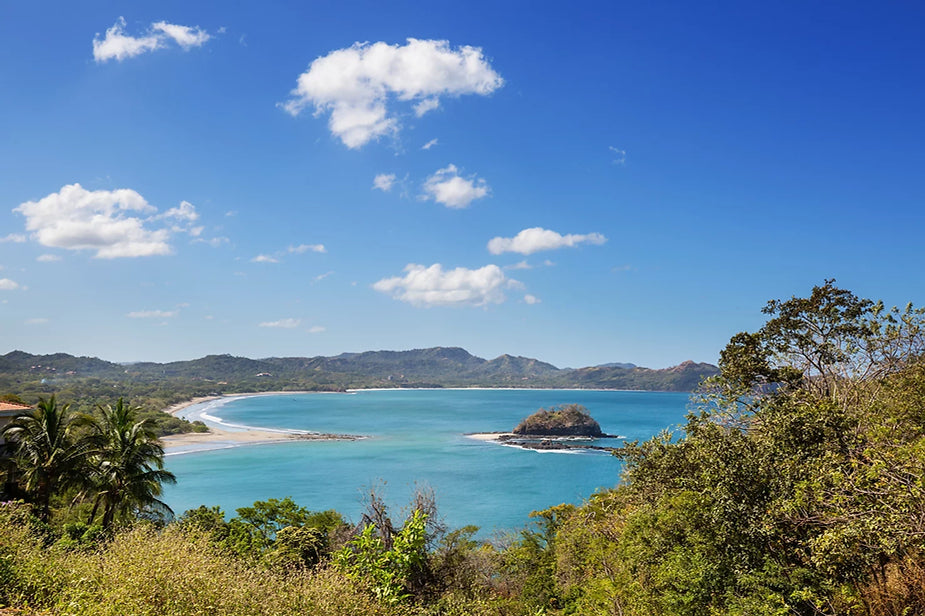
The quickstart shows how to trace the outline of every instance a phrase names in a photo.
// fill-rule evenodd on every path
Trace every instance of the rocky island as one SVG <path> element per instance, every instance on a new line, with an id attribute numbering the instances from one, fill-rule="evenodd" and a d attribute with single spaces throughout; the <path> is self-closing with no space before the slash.
<path id="1" fill-rule="evenodd" d="M 542 408 L 520 422 L 511 433 L 500 433 L 477 435 L 470 435 L 485 440 L 494 440 L 505 444 L 533 450 L 565 450 L 572 449 L 613 451 L 612 447 L 601 447 L 590 443 L 600 438 L 620 438 L 603 432 L 598 422 L 592 418 L 584 406 L 576 404 L 565 404 L 548 409 Z"/>

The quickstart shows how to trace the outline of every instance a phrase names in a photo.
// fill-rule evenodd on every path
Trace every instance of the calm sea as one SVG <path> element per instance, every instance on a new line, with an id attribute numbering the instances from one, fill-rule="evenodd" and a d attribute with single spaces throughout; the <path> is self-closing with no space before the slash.
<path id="1" fill-rule="evenodd" d="M 689 395 L 674 393 L 555 390 L 390 390 L 335 394 L 292 394 L 225 399 L 185 409 L 184 416 L 217 418 L 227 425 L 356 434 L 369 437 L 358 441 L 295 441 L 168 455 L 167 468 L 177 475 L 178 484 L 167 487 L 165 500 L 178 514 L 201 504 L 221 506 L 228 514 L 257 500 L 290 496 L 298 503 L 313 510 L 335 509 L 356 522 L 362 512 L 364 495 L 374 486 L 397 511 L 407 504 L 417 487 L 434 489 L 441 515 L 452 528 L 472 523 L 486 531 L 523 528 L 530 512 L 565 502 L 578 503 L 600 488 L 617 484 L 622 464 L 603 452 L 538 452 L 468 439 L 464 434 L 510 430 L 523 418 L 541 407 L 570 403 L 584 404 L 606 433 L 642 440 L 684 422 Z M 598 443 L 619 446 L 622 438 Z"/>

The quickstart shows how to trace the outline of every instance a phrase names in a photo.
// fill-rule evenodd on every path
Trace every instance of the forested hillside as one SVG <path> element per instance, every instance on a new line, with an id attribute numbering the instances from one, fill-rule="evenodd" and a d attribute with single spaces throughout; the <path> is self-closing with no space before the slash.
<path id="1" fill-rule="evenodd" d="M 401 522 L 373 492 L 362 519 L 350 523 L 335 512 L 311 512 L 286 499 L 257 502 L 229 517 L 216 508 L 200 507 L 173 521 L 145 508 L 121 508 L 121 525 L 95 527 L 91 493 L 104 487 L 93 481 L 80 491 L 61 464 L 51 501 L 25 483 L 19 487 L 27 503 L 0 505 L 0 604 L 47 610 L 55 614 L 259 615 L 298 614 L 464 615 L 761 616 L 922 616 L 925 606 L 925 311 L 888 309 L 826 282 L 806 297 L 768 303 L 768 321 L 758 332 L 736 334 L 721 354 L 721 373 L 698 391 L 696 408 L 679 434 L 664 433 L 644 443 L 630 443 L 616 453 L 625 461 L 622 480 L 579 505 L 562 504 L 533 514 L 534 521 L 518 534 L 478 542 L 475 528 L 449 529 L 442 525 L 431 494 L 418 494 Z M 24 477 L 35 468 L 30 457 L 14 457 Z M 105 459 L 91 447 L 89 461 Z"/>

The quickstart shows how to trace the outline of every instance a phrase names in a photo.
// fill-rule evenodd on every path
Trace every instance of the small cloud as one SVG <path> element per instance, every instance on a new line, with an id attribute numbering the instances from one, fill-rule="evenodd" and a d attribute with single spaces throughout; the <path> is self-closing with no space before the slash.
<path id="1" fill-rule="evenodd" d="M 238 212 L 235 210 L 230 210 L 229 212 L 228 210 L 225 214 L 226 217 L 233 217 L 237 216 Z"/>
<path id="2" fill-rule="evenodd" d="M 105 37 L 100 39 L 98 33 L 93 39 L 93 55 L 96 62 L 101 63 L 110 60 L 120 61 L 159 49 L 165 48 L 172 41 L 186 51 L 192 48 L 201 46 L 211 38 L 209 34 L 200 28 L 167 23 L 163 21 L 152 23 L 146 34 L 137 37 L 125 34 L 126 20 L 121 16 L 112 27 L 106 30 Z"/>
<path id="3" fill-rule="evenodd" d="M 609 150 L 614 153 L 614 157 L 612 163 L 616 165 L 624 165 L 626 161 L 626 151 L 613 146 L 609 146 Z"/>
<path id="4" fill-rule="evenodd" d="M 293 318 L 285 318 L 276 321 L 262 322 L 258 324 L 259 327 L 268 328 L 278 328 L 291 329 L 299 327 L 301 323 L 301 319 Z"/>
<path id="5" fill-rule="evenodd" d="M 53 254 L 42 254 L 35 259 L 39 262 L 56 262 L 61 260 L 61 257 Z"/>
<path id="6" fill-rule="evenodd" d="M 89 191 L 76 183 L 61 187 L 59 192 L 50 194 L 40 200 L 23 203 L 13 210 L 26 218 L 26 229 L 39 244 L 47 247 L 78 251 L 86 250 L 95 251 L 95 257 L 103 259 L 165 255 L 173 253 L 169 241 L 173 232 L 189 230 L 185 227 L 177 225 L 177 216 L 185 217 L 187 224 L 191 216 L 197 216 L 192 205 L 185 201 L 162 215 L 136 191 L 127 189 Z M 174 225 L 166 226 L 155 224 L 169 218 L 174 221 Z"/>
<path id="7" fill-rule="evenodd" d="M 456 166 L 451 164 L 446 167 L 437 171 L 425 181 L 423 188 L 424 192 L 423 199 L 431 199 L 448 207 L 456 209 L 468 208 L 472 201 L 486 197 L 490 194 L 490 189 L 485 180 L 473 176 L 466 178 L 461 177 Z"/>
<path id="8" fill-rule="evenodd" d="M 251 262 L 256 263 L 279 263 L 279 259 L 269 255 L 261 254 L 251 259 Z"/>
<path id="9" fill-rule="evenodd" d="M 625 264 L 626 265 L 616 266 L 612 268 L 612 272 L 624 272 L 635 271 L 635 267 L 631 265 Z"/>
<path id="10" fill-rule="evenodd" d="M 23 322 L 27 325 L 40 325 L 48 323 L 50 319 L 44 318 L 31 318 Z"/>
<path id="11" fill-rule="evenodd" d="M 474 270 L 461 267 L 445 271 L 439 263 L 428 267 L 416 264 L 409 264 L 404 268 L 405 275 L 383 279 L 372 285 L 375 290 L 389 294 L 395 299 L 420 307 L 441 306 L 481 306 L 505 301 L 504 289 L 520 283 L 507 278 L 497 265 L 489 265 Z"/>
<path id="12" fill-rule="evenodd" d="M 323 280 L 328 277 L 334 273 L 333 271 L 329 271 L 322 274 L 318 275 L 314 277 L 314 281 L 317 282 Z"/>
<path id="13" fill-rule="evenodd" d="M 558 249 L 564 247 L 571 247 L 585 243 L 599 245 L 606 243 L 606 237 L 599 233 L 593 233 L 581 235 L 574 234 L 562 235 L 556 232 L 538 227 L 524 229 L 512 238 L 495 237 L 489 241 L 487 247 L 490 252 L 495 255 L 507 252 L 514 252 L 527 255 L 540 251 Z"/>
<path id="14" fill-rule="evenodd" d="M 230 238 L 221 236 L 208 239 L 200 238 L 193 239 L 194 243 L 199 243 L 206 244 L 211 247 L 216 248 L 226 244 L 230 244 Z"/>
<path id="15" fill-rule="evenodd" d="M 420 148 L 423 150 L 429 150 L 435 146 L 438 145 L 438 140 L 439 139 L 435 138 L 426 143 Z"/>
<path id="16" fill-rule="evenodd" d="M 529 264 L 526 260 L 524 260 L 512 265 L 505 266 L 505 269 L 512 270 L 526 270 L 533 269 L 533 266 Z"/>
<path id="17" fill-rule="evenodd" d="M 154 318 L 171 318 L 175 317 L 179 314 L 178 310 L 167 311 L 159 310 L 149 310 L 145 311 L 136 311 L 128 313 L 126 316 L 130 318 L 137 318 L 141 319 Z"/>
<path id="18" fill-rule="evenodd" d="M 11 233 L 4 237 L 0 238 L 0 243 L 23 243 L 27 241 L 26 235 Z"/>
<path id="19" fill-rule="evenodd" d="M 373 188 L 385 192 L 389 192 L 392 188 L 396 180 L 396 174 L 379 174 L 374 177 Z"/>
<path id="20" fill-rule="evenodd" d="M 556 263 L 551 260 L 547 259 L 545 260 L 544 261 L 544 265 L 548 267 L 551 267 L 555 265 L 555 264 Z"/>
<path id="21" fill-rule="evenodd" d="M 0 291 L 10 291 L 19 289 L 20 285 L 16 282 L 10 279 L 6 278 L 0 278 Z"/>
<path id="22" fill-rule="evenodd" d="M 328 252 L 323 244 L 302 244 L 297 246 L 291 246 L 288 248 L 288 252 L 294 254 L 302 254 L 307 252 L 324 253 Z"/>
<path id="23" fill-rule="evenodd" d="M 414 105 L 414 110 L 416 117 L 421 117 L 430 111 L 438 109 L 440 105 L 440 102 L 438 98 L 434 97 L 434 98 L 425 99 Z"/>
<path id="24" fill-rule="evenodd" d="M 311 326 L 307 331 L 312 334 L 322 333 L 326 331 L 326 328 L 322 326 Z"/>
<path id="25" fill-rule="evenodd" d="M 214 320 L 214 316 L 212 315 L 207 315 L 203 317 L 205 321 L 206 320 Z"/>
<path id="26" fill-rule="evenodd" d="M 383 136 L 397 134 L 400 129 L 399 116 L 389 108 L 397 103 L 411 103 L 419 116 L 438 107 L 441 95 L 456 97 L 467 94 L 488 95 L 503 85 L 503 79 L 492 68 L 480 48 L 468 46 L 451 48 L 448 41 L 408 39 L 406 45 L 390 45 L 384 42 L 356 43 L 350 47 L 335 50 L 314 60 L 306 71 L 299 76 L 291 98 L 280 106 L 295 117 L 307 107 L 314 107 L 316 117 L 329 113 L 329 130 L 349 148 L 356 149 Z"/>
<path id="27" fill-rule="evenodd" d="M 534 305 L 542 302 L 541 300 L 531 294 L 525 294 L 523 299 L 525 303 L 529 305 Z"/>

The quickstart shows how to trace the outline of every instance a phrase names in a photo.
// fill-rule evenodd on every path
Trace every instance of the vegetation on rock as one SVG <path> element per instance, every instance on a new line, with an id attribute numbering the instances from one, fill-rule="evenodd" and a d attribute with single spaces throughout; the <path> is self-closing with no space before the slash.
<path id="1" fill-rule="evenodd" d="M 600 437 L 605 436 L 598 422 L 592 418 L 584 406 L 576 404 L 565 404 L 548 409 L 542 408 L 520 422 L 513 430 L 513 434 L 528 436 L 573 436 Z"/>

